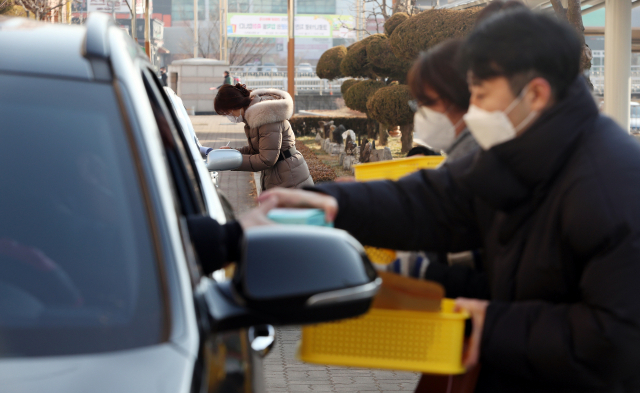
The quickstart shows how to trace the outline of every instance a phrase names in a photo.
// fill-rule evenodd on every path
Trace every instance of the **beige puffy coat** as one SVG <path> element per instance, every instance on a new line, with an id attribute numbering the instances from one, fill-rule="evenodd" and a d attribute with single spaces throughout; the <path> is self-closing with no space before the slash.
<path id="1" fill-rule="evenodd" d="M 243 171 L 261 172 L 261 189 L 265 190 L 275 187 L 298 188 L 314 185 L 306 162 L 299 152 L 284 160 L 278 162 L 278 158 L 281 152 L 295 147 L 295 136 L 288 120 L 293 114 L 293 102 L 290 95 L 283 91 L 275 89 L 260 89 L 251 92 L 252 102 L 244 112 L 245 126 L 245 132 L 249 144 L 238 150 L 243 154 L 243 162 L 238 170 Z"/>

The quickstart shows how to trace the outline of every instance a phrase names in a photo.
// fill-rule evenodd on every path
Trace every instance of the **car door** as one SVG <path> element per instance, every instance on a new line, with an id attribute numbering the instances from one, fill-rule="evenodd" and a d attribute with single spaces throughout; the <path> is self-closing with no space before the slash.
<path id="1" fill-rule="evenodd" d="M 246 330 L 212 335 L 202 332 L 199 354 L 194 371 L 193 391 L 219 393 L 259 392 L 263 382 L 254 379 L 254 369 L 261 371 L 262 365 L 256 364 L 256 359 L 251 354 Z M 171 174 L 175 184 L 182 216 L 190 214 L 209 214 L 203 190 L 207 185 L 199 172 L 197 162 L 189 150 L 192 146 L 187 141 L 183 132 L 177 128 L 177 118 L 159 81 L 149 69 L 143 69 L 142 73 L 146 90 L 164 143 Z M 194 288 L 203 277 L 195 277 Z"/>

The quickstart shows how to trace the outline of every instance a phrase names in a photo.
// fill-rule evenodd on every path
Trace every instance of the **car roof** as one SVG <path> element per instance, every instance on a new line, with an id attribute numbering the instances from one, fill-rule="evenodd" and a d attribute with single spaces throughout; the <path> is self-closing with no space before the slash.
<path id="1" fill-rule="evenodd" d="M 111 52 L 109 42 L 109 33 L 118 29 L 109 15 L 101 13 L 91 13 L 84 26 L 45 23 L 24 18 L 0 18 L 0 72 L 6 72 L 109 82 L 114 78 L 109 64 L 111 60 Z M 138 52 L 131 55 L 145 58 L 138 47 L 136 48 Z"/>
<path id="2" fill-rule="evenodd" d="M 0 68 L 0 72 L 9 72 L 57 76 L 84 79 L 93 79 L 93 74 L 89 60 L 82 56 L 82 46 L 86 31 L 85 27 L 39 22 L 24 18 L 0 18 Z"/>

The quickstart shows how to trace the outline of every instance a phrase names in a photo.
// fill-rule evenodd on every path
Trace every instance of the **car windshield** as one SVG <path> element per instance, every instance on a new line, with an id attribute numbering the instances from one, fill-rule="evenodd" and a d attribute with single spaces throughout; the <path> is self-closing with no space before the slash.
<path id="1" fill-rule="evenodd" d="M 0 262 L 0 357 L 49 356 L 111 351 L 150 345 L 161 341 L 166 334 L 165 317 L 158 270 L 143 202 L 130 149 L 112 85 L 0 74 Z"/>

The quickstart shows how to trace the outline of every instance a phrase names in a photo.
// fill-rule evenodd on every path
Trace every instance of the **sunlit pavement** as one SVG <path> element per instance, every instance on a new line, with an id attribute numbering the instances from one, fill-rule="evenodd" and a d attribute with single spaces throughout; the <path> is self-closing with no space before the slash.
<path id="1" fill-rule="evenodd" d="M 295 357 L 297 343 L 300 337 L 300 329 L 296 327 L 277 328 L 277 342 L 271 353 L 264 360 L 264 371 L 268 393 L 319 392 L 386 392 L 413 391 L 419 379 L 419 374 L 403 372 L 335 367 L 307 364 L 298 361 Z M 230 147 L 240 147 L 246 144 L 246 139 L 242 125 L 233 125 L 223 116 L 194 116 L 192 122 L 202 145 L 215 148 L 226 145 L 230 141 Z M 220 188 L 227 197 L 238 214 L 249 209 L 256 204 L 250 196 L 253 185 L 250 181 L 252 174 L 245 172 L 220 172 Z"/>
<path id="2" fill-rule="evenodd" d="M 191 119 L 198 138 L 201 144 L 208 147 L 217 148 L 227 145 L 228 141 L 230 147 L 238 148 L 244 146 L 247 142 L 242 125 L 231 124 L 224 116 L 192 116 Z M 228 171 L 219 172 L 219 188 L 229 201 L 233 207 L 237 216 L 255 206 L 254 198 L 250 195 L 255 194 L 254 185 L 251 183 L 252 173 L 248 172 Z"/>

